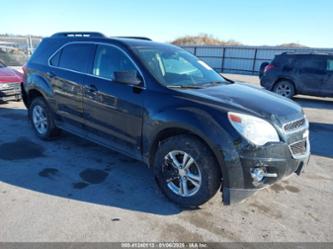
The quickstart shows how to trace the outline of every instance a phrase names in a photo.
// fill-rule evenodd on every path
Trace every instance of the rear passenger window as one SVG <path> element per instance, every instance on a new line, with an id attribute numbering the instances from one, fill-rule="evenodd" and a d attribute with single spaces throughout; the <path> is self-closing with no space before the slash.
<path id="1" fill-rule="evenodd" d="M 59 67 L 66 69 L 74 70 L 75 71 L 84 73 L 88 73 L 91 71 L 90 69 L 94 54 L 94 48 L 95 46 L 91 44 L 71 44 L 73 45 L 68 45 L 66 46 L 62 49 L 59 61 Z M 51 62 L 51 64 L 53 59 L 52 57 Z M 56 62 L 55 60 L 54 63 Z"/>
<path id="2" fill-rule="evenodd" d="M 327 64 L 327 70 L 329 71 L 333 71 L 333 59 L 328 59 Z"/>
<path id="3" fill-rule="evenodd" d="M 137 71 L 134 65 L 130 59 L 120 50 L 114 47 L 101 45 L 97 48 L 94 65 L 93 74 L 107 79 L 114 80 L 114 72 L 118 72 Z"/>

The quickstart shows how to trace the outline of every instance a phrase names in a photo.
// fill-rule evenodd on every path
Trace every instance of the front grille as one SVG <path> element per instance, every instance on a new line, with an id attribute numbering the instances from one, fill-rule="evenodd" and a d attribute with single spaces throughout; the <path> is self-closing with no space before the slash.
<path id="1" fill-rule="evenodd" d="M 17 90 L 15 89 L 20 89 L 20 83 L 16 82 L 16 83 L 11 82 L 11 83 L 0 83 L 1 84 L 2 84 L 2 86 L 6 85 L 6 87 L 2 89 L 1 85 L 0 87 L 0 89 L 5 90 L 9 90 L 13 89 Z"/>
<path id="2" fill-rule="evenodd" d="M 307 119 L 303 118 L 302 119 L 294 121 L 288 123 L 283 126 L 285 132 L 291 132 L 300 128 L 304 126 L 305 126 L 306 122 L 306 120 Z"/>
<path id="3" fill-rule="evenodd" d="M 9 87 L 12 89 L 16 89 L 20 88 L 20 84 L 18 83 L 8 83 Z"/>
<path id="4" fill-rule="evenodd" d="M 290 150 L 294 157 L 295 156 L 301 156 L 305 154 L 306 154 L 307 148 L 307 140 L 301 140 L 303 141 L 299 141 L 289 145 Z"/>

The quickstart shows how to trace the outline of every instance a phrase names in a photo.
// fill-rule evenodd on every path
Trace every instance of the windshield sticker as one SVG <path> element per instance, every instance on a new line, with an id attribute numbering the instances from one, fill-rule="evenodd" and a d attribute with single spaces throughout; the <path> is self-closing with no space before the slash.
<path id="1" fill-rule="evenodd" d="M 208 70 L 213 70 L 210 66 L 203 61 L 202 60 L 198 60 L 198 64 L 199 63 L 203 66 Z"/>

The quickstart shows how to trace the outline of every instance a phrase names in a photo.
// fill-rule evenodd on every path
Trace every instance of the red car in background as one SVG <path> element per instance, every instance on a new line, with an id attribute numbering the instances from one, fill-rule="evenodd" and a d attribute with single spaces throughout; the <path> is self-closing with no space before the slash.
<path id="1" fill-rule="evenodd" d="M 17 101 L 21 100 L 21 91 L 20 86 L 23 80 L 23 74 L 15 70 L 8 67 L 2 62 L 0 60 L 0 101 L 16 100 Z"/>

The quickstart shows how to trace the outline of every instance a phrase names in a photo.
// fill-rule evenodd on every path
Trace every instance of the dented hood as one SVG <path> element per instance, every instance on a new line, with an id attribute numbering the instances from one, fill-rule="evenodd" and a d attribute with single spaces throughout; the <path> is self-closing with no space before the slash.
<path id="1" fill-rule="evenodd" d="M 234 83 L 232 84 L 227 84 L 199 89 L 186 90 L 186 92 L 191 94 L 194 98 L 206 99 L 207 102 L 223 108 L 227 110 L 233 110 L 235 109 L 241 112 L 251 113 L 255 115 L 260 116 L 266 119 L 274 120 L 278 120 L 283 123 L 302 117 L 304 115 L 301 107 L 293 101 L 263 89 L 252 86 L 248 84 L 238 83 Z"/>

